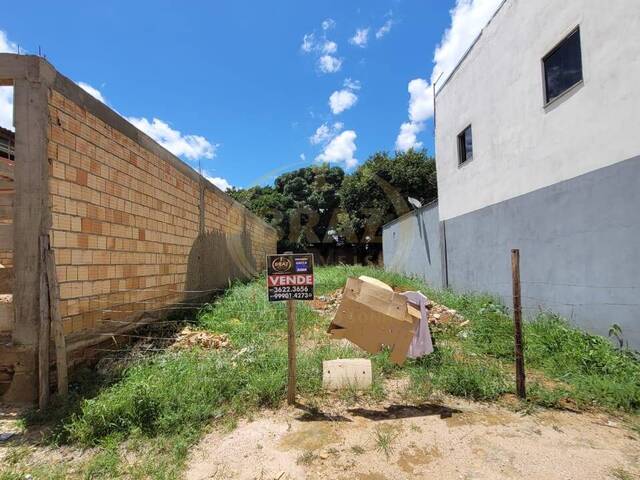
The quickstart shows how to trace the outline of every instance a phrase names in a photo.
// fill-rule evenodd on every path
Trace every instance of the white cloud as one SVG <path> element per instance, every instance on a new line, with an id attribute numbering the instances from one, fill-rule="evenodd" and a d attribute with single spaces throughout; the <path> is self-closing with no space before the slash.
<path id="1" fill-rule="evenodd" d="M 329 99 L 329 105 L 333 114 L 337 115 L 354 106 L 358 102 L 358 97 L 355 92 L 356 91 L 360 90 L 361 86 L 359 81 L 346 78 L 343 84 L 344 88 L 332 93 Z"/>
<path id="2" fill-rule="evenodd" d="M 435 81 L 442 72 L 446 76 L 450 74 L 476 38 L 491 19 L 503 0 L 457 0 L 456 6 L 451 12 L 452 19 L 450 28 L 446 30 L 441 41 L 434 54 L 434 67 L 431 80 Z"/>
<path id="3" fill-rule="evenodd" d="M 167 123 L 154 117 L 151 122 L 146 118 L 127 117 L 129 121 L 176 156 L 182 156 L 189 160 L 195 160 L 201 158 L 211 159 L 215 157 L 218 145 L 213 145 L 203 136 L 189 134 L 185 135 L 174 129 Z"/>
<path id="4" fill-rule="evenodd" d="M 7 36 L 6 32 L 0 30 L 0 53 L 18 53 L 18 48 L 17 44 L 9 40 Z"/>
<path id="5" fill-rule="evenodd" d="M 433 88 L 426 80 L 418 78 L 409 82 L 408 87 L 408 91 L 410 95 L 409 110 L 409 117 L 412 122 L 422 122 L 433 116 Z"/>
<path id="6" fill-rule="evenodd" d="M 321 25 L 323 30 L 326 30 L 324 31 L 331 29 L 335 27 L 336 23 L 333 19 L 329 18 L 325 20 L 324 20 Z"/>
<path id="7" fill-rule="evenodd" d="M 299 157 L 301 161 L 304 161 L 302 162 L 306 161 L 306 155 L 303 153 L 301 153 Z"/>
<path id="8" fill-rule="evenodd" d="M 326 143 L 332 139 L 342 130 L 343 126 L 343 122 L 336 122 L 331 126 L 326 123 L 324 123 L 316 129 L 315 133 L 309 139 L 310 143 L 314 145 Z"/>
<path id="9" fill-rule="evenodd" d="M 321 56 L 318 60 L 318 66 L 320 70 L 324 73 L 333 73 L 338 72 L 341 68 L 342 64 L 342 60 L 338 58 L 331 55 L 326 54 Z"/>
<path id="10" fill-rule="evenodd" d="M 322 52 L 325 54 L 332 54 L 336 52 L 337 50 L 337 45 L 335 42 L 331 41 L 325 41 L 322 48 Z"/>
<path id="11" fill-rule="evenodd" d="M 210 182 L 212 183 L 216 186 L 223 191 L 227 191 L 233 187 L 227 180 L 221 177 L 213 177 L 208 174 L 205 172 L 203 172 L 203 176 Z"/>
<path id="12" fill-rule="evenodd" d="M 363 28 L 361 29 L 357 29 L 353 37 L 349 40 L 352 44 L 362 48 L 366 47 L 368 42 L 369 28 Z"/>
<path id="13" fill-rule="evenodd" d="M 361 86 L 360 82 L 357 80 L 353 80 L 350 78 L 346 78 L 343 84 L 345 88 L 352 90 L 360 90 Z"/>
<path id="14" fill-rule="evenodd" d="M 354 158 L 354 154 L 357 148 L 355 142 L 357 135 L 353 130 L 347 130 L 334 137 L 325 147 L 322 153 L 316 157 L 316 161 L 321 162 L 345 163 L 346 168 L 352 168 L 359 162 Z"/>
<path id="15" fill-rule="evenodd" d="M 396 148 L 403 149 L 422 146 L 414 136 L 425 128 L 422 123 L 433 116 L 433 83 L 442 75 L 443 79 L 450 75 L 473 42 L 487 24 L 503 0 L 458 0 L 451 13 L 451 25 L 444 33 L 440 43 L 435 50 L 433 60 L 434 64 L 430 80 L 420 79 L 415 79 L 409 82 L 408 89 L 410 94 L 409 109 L 410 127 L 406 122 L 401 126 L 401 130 L 396 143 Z"/>
<path id="16" fill-rule="evenodd" d="M 8 129 L 13 130 L 13 88 L 11 87 L 2 86 L 0 89 L 0 126 Z M 0 53 L 18 53 L 18 48 L 17 44 L 9 40 L 5 32 L 0 30 Z"/>
<path id="17" fill-rule="evenodd" d="M 0 86 L 0 126 L 13 131 L 13 87 Z"/>
<path id="18" fill-rule="evenodd" d="M 388 19 L 383 25 L 383 26 L 378 29 L 375 34 L 376 39 L 380 39 L 382 38 L 391 31 L 393 24 L 394 23 L 392 19 Z"/>
<path id="19" fill-rule="evenodd" d="M 399 134 L 396 141 L 396 150 L 405 151 L 411 148 L 422 148 L 422 142 L 417 141 L 416 135 L 424 128 L 423 124 L 419 124 L 411 122 L 406 122 L 401 125 Z"/>
<path id="20" fill-rule="evenodd" d="M 321 38 L 316 38 L 315 32 L 305 34 L 301 46 L 301 50 L 305 53 L 314 53 L 317 57 L 317 65 L 319 70 L 323 73 L 335 73 L 341 69 L 343 60 L 334 55 L 338 52 L 338 44 L 334 41 L 327 39 L 326 32 L 335 27 L 335 22 L 331 19 L 326 19 L 322 24 Z"/>
<path id="21" fill-rule="evenodd" d="M 334 91 L 329 98 L 329 103 L 331 110 L 334 115 L 337 115 L 350 108 L 356 104 L 358 99 L 357 95 L 350 90 L 346 89 L 342 89 L 344 90 Z"/>
<path id="22" fill-rule="evenodd" d="M 303 44 L 302 42 L 301 48 L 304 52 L 308 53 L 312 52 L 315 48 L 315 35 L 312 33 L 308 34 L 305 34 L 303 38 Z"/>
<path id="23" fill-rule="evenodd" d="M 194 160 L 201 158 L 213 159 L 215 156 L 218 145 L 212 145 L 206 138 L 196 135 L 184 135 L 180 132 L 171 128 L 168 123 L 155 118 L 151 121 L 145 118 L 128 117 L 130 122 L 177 156 L 183 156 L 187 159 Z M 13 129 L 13 87 L 0 87 L 0 126 Z M 0 53 L 18 53 L 18 45 L 9 40 L 5 32 L 0 30 Z M 98 89 L 84 82 L 77 82 L 78 86 L 103 103 L 107 104 L 105 97 Z M 226 180 L 215 177 L 214 179 L 224 186 Z"/>
<path id="24" fill-rule="evenodd" d="M 77 82 L 78 86 L 84 90 L 92 96 L 103 103 L 106 104 L 108 103 L 103 95 L 99 90 L 92 86 L 84 82 L 79 81 L 81 82 Z"/>

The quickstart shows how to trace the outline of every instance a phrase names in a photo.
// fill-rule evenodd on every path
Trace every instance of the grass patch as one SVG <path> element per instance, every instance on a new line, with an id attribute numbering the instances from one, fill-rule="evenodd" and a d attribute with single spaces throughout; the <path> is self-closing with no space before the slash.
<path id="1" fill-rule="evenodd" d="M 640 410 L 640 362 L 635 352 L 617 349 L 605 338 L 588 334 L 573 327 L 565 320 L 549 313 L 541 313 L 533 320 L 524 324 L 525 354 L 526 367 L 540 370 L 550 377 L 567 385 L 566 390 L 558 390 L 556 394 L 563 394 L 572 398 L 581 405 L 593 405 L 613 409 L 619 409 L 632 412 Z M 465 346 L 479 354 L 513 362 L 513 322 L 508 316 L 492 307 L 483 307 L 486 313 L 479 315 L 470 325 L 470 332 Z"/>
<path id="2" fill-rule="evenodd" d="M 619 467 L 612 469 L 610 473 L 613 478 L 617 480 L 634 480 L 636 477 L 632 474 L 627 471 L 623 468 Z"/>
<path id="3" fill-rule="evenodd" d="M 88 379 L 84 391 L 78 389 L 68 404 L 56 406 L 43 415 L 34 415 L 27 422 L 53 421 L 56 440 L 96 448 L 96 455 L 82 467 L 80 478 L 178 478 L 189 451 L 212 420 L 232 428 L 237 420 L 261 408 L 277 408 L 285 399 L 287 366 L 286 315 L 283 304 L 268 303 L 262 278 L 248 284 L 236 284 L 197 315 L 196 327 L 228 335 L 232 348 L 218 351 L 192 350 L 161 353 L 133 362 L 110 379 Z M 312 402 L 322 396 L 322 361 L 339 358 L 368 357 L 373 362 L 373 386 L 366 392 L 344 391 L 343 398 L 354 403 L 363 395 L 373 399 L 385 398 L 385 379 L 410 377 L 405 397 L 417 403 L 427 400 L 439 392 L 477 400 L 491 400 L 513 391 L 513 326 L 507 311 L 490 297 L 431 290 L 422 281 L 378 269 L 356 266 L 316 268 L 316 293 L 321 296 L 342 287 L 349 276 L 369 275 L 380 279 L 397 288 L 422 291 L 435 301 L 457 310 L 470 322 L 464 330 L 456 326 L 438 326 L 434 331 L 437 347 L 433 354 L 420 360 L 408 360 L 401 368 L 390 362 L 388 350 L 371 356 L 352 346 L 338 346 L 323 335 L 329 321 L 304 304 L 298 307 L 298 394 Z M 528 387 L 530 402 L 547 407 L 559 407 L 567 398 L 582 404 L 637 412 L 640 408 L 640 364 L 634 354 L 616 349 L 605 339 L 580 332 L 561 319 L 550 315 L 543 315 L 525 325 L 526 364 L 555 380 L 550 387 L 548 382 L 530 381 Z M 375 432 L 376 449 L 390 456 L 395 432 L 382 429 Z M 0 473 L 0 480 L 23 474 L 15 465 Z M 45 478 L 56 478 L 52 469 Z"/>
<path id="4" fill-rule="evenodd" d="M 374 432 L 374 441 L 376 450 L 384 454 L 388 460 L 394 449 L 393 443 L 398 436 L 398 432 L 392 427 L 388 425 L 382 425 L 384 426 L 377 427 Z"/>
<path id="5" fill-rule="evenodd" d="M 419 392 L 421 389 L 430 394 L 432 391 L 432 387 L 449 394 L 475 400 L 492 400 L 512 390 L 505 371 L 496 360 L 489 358 L 480 359 L 457 354 L 451 347 L 441 346 L 432 354 L 416 361 L 409 362 L 408 369 L 409 369 L 412 389 Z"/>
<path id="6" fill-rule="evenodd" d="M 365 453 L 365 449 L 362 446 L 358 445 L 353 445 L 351 448 L 351 450 L 354 454 L 359 455 L 361 455 Z"/>
<path id="7" fill-rule="evenodd" d="M 309 465 L 317 458 L 316 454 L 311 451 L 306 451 L 296 458 L 296 464 L 299 465 L 304 465 L 308 466 Z"/>

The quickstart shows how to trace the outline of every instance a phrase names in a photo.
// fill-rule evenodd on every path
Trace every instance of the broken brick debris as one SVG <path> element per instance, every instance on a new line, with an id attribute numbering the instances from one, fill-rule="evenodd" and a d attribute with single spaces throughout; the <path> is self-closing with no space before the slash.
<path id="1" fill-rule="evenodd" d="M 227 347 L 230 343 L 227 334 L 218 334 L 206 331 L 192 330 L 188 325 L 179 333 L 175 342 L 171 347 L 173 349 L 181 349 L 197 347 L 205 349 L 219 349 Z"/>

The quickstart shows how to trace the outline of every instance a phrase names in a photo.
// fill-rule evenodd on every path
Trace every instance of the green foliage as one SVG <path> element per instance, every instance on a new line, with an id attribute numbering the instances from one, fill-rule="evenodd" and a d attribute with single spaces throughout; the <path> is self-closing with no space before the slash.
<path id="1" fill-rule="evenodd" d="M 383 425 L 378 427 L 374 431 L 374 441 L 376 449 L 379 452 L 384 453 L 387 459 L 388 460 L 394 450 L 394 442 L 399 435 L 398 431 L 389 425 Z"/>
<path id="2" fill-rule="evenodd" d="M 109 439 L 103 443 L 103 448 L 92 458 L 85 464 L 84 475 L 84 479 L 109 479 L 121 477 L 120 466 L 121 468 L 117 442 L 113 439 Z"/>
<path id="3" fill-rule="evenodd" d="M 89 388 L 84 399 L 71 408 L 60 407 L 43 417 L 59 421 L 67 435 L 57 438 L 96 448 L 96 455 L 82 468 L 86 478 L 177 478 L 191 446 L 211 420 L 232 427 L 238 418 L 261 408 L 277 408 L 285 399 L 287 354 L 286 317 L 284 305 L 267 302 L 262 278 L 247 284 L 234 284 L 226 293 L 198 314 L 197 323 L 200 328 L 229 335 L 231 348 L 219 351 L 196 349 L 163 353 L 133 362 L 103 389 Z M 326 294 L 343 286 L 348 276 L 370 275 L 398 288 L 423 291 L 432 299 L 458 311 L 470 321 L 466 328 L 435 329 L 437 348 L 433 354 L 419 360 L 409 360 L 401 367 L 391 364 L 387 351 L 371 356 L 354 347 L 332 342 L 317 333 L 326 330 L 328 319 L 320 316 L 306 304 L 299 304 L 297 335 L 306 342 L 298 357 L 298 392 L 310 404 L 323 395 L 321 366 L 324 359 L 370 357 L 374 368 L 373 386 L 369 392 L 343 392 L 348 400 L 357 401 L 364 395 L 373 400 L 385 397 L 385 379 L 409 376 L 406 397 L 417 403 L 428 400 L 435 391 L 478 400 L 491 400 L 513 390 L 513 326 L 505 308 L 490 297 L 432 290 L 420 280 L 370 267 L 342 266 L 317 268 L 317 295 Z M 595 405 L 634 412 L 640 411 L 640 363 L 632 352 L 615 349 L 606 339 L 581 332 L 556 316 L 545 314 L 525 324 L 525 356 L 527 368 L 544 372 L 553 382 L 529 381 L 528 386 L 529 403 L 556 408 L 568 400 L 581 405 Z M 0 479 L 22 478 L 33 471 L 21 467 L 17 461 L 0 472 Z M 65 478 L 64 468 L 45 472 L 35 478 Z M 382 432 L 380 447 L 392 445 L 389 436 Z M 129 448 L 135 450 L 138 455 L 128 455 Z"/>
<path id="4" fill-rule="evenodd" d="M 246 189 L 234 189 L 228 193 L 252 211 L 266 220 L 280 231 L 279 249 L 298 249 L 310 244 L 323 242 L 327 236 L 327 232 L 335 227 L 337 211 L 339 204 L 338 192 L 343 181 L 344 172 L 341 168 L 324 165 L 316 165 L 285 173 L 276 178 L 273 186 L 257 186 Z"/>
<path id="5" fill-rule="evenodd" d="M 640 410 L 640 363 L 636 354 L 628 350 L 618 350 L 605 338 L 589 334 L 573 327 L 565 320 L 553 314 L 541 313 L 535 319 L 524 324 L 525 363 L 527 367 L 539 369 L 554 378 L 566 383 L 572 387 L 572 398 L 582 403 L 634 411 Z M 512 319 L 505 314 L 485 306 L 470 325 L 470 333 L 467 343 L 475 352 L 511 361 L 514 356 L 513 344 L 514 332 Z"/>
<path id="6" fill-rule="evenodd" d="M 342 220 L 340 230 L 348 241 L 363 241 L 363 237 L 380 240 L 382 226 L 389 221 L 408 212 L 410 208 L 406 197 L 414 197 L 424 205 L 437 198 L 437 181 L 435 160 L 427 155 L 426 151 L 410 150 L 406 152 L 397 152 L 392 156 L 385 152 L 380 152 L 373 155 L 352 174 L 346 177 L 340 191 L 341 206 L 346 213 Z"/>
<path id="7" fill-rule="evenodd" d="M 531 381 L 527 383 L 527 402 L 547 408 L 562 408 L 562 402 L 572 397 L 572 393 L 569 389 L 559 386 L 549 388 L 536 381 Z"/>
<path id="8" fill-rule="evenodd" d="M 489 358 L 477 359 L 461 355 L 456 356 L 454 350 L 445 346 L 436 349 L 433 354 L 417 361 L 411 367 L 413 381 L 426 381 L 428 375 L 433 386 L 438 389 L 452 395 L 478 400 L 492 400 L 511 390 L 504 370 L 498 362 Z"/>
<path id="9" fill-rule="evenodd" d="M 335 232 L 340 234 L 344 240 L 350 243 L 365 242 L 364 237 L 376 238 L 380 236 L 383 224 L 409 211 L 408 195 L 426 204 L 437 198 L 437 185 L 435 161 L 423 150 L 410 150 L 406 152 L 398 152 L 391 156 L 385 152 L 376 153 L 351 174 L 347 176 L 341 168 L 324 165 L 306 167 L 283 174 L 276 178 L 273 186 L 257 186 L 246 189 L 232 189 L 229 194 L 257 214 L 279 229 L 281 238 L 279 246 L 281 250 L 302 248 L 309 244 L 330 243 L 334 241 Z"/>
<path id="10" fill-rule="evenodd" d="M 288 236 L 289 219 L 286 213 L 295 206 L 293 200 L 271 186 L 255 186 L 247 189 L 230 189 L 227 193 L 273 226 L 278 229 L 281 237 Z"/>

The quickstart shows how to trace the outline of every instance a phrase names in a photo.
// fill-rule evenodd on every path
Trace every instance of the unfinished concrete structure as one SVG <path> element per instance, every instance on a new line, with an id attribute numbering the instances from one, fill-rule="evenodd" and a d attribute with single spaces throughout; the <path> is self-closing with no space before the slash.
<path id="1" fill-rule="evenodd" d="M 1 157 L 0 211 L 13 221 L 0 220 L 0 241 L 0 251 L 5 275 L 0 277 L 1 294 L 13 295 L 7 315 L 0 318 L 0 400 L 33 402 L 38 396 L 38 355 L 40 312 L 40 238 L 48 235 L 55 257 L 55 269 L 60 291 L 56 303 L 62 316 L 69 366 L 94 355 L 92 348 L 106 339 L 105 334 L 125 332 L 162 316 L 166 306 L 203 296 L 227 285 L 230 279 L 248 277 L 263 269 L 266 253 L 276 253 L 277 232 L 100 101 L 92 97 L 40 57 L 0 54 L 0 85 L 14 86 L 15 160 Z M 17 247 L 10 252 L 3 250 L 10 244 Z"/>

